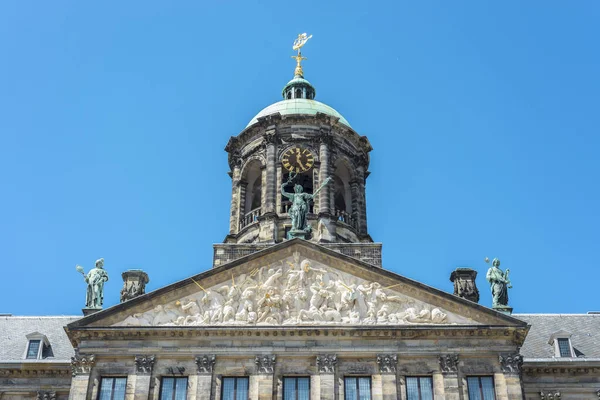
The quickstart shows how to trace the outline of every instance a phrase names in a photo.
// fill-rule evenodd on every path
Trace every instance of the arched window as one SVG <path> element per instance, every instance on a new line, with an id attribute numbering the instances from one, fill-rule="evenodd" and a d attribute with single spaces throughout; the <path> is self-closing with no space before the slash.
<path id="1" fill-rule="evenodd" d="M 262 173 L 260 160 L 251 160 L 244 168 L 242 175 L 242 180 L 245 185 L 245 197 L 240 203 L 240 215 L 241 213 L 240 229 L 241 229 L 250 224 L 257 221 L 259 216 L 262 215 L 262 211 L 261 207 L 262 203 Z"/>
<path id="2" fill-rule="evenodd" d="M 295 98 L 302 98 L 302 91 L 299 87 L 297 90 L 296 88 L 295 94 Z"/>

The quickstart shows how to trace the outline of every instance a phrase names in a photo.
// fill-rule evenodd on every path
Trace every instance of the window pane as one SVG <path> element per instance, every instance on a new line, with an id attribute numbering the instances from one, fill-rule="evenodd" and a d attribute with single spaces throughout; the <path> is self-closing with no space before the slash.
<path id="1" fill-rule="evenodd" d="M 468 376 L 467 381 L 469 396 L 469 400 L 482 400 L 481 395 L 480 385 L 479 378 L 477 377 L 469 377 Z"/>
<path id="2" fill-rule="evenodd" d="M 235 400 L 248 400 L 248 395 L 249 379 L 244 377 L 245 378 L 237 378 L 237 395 Z"/>
<path id="3" fill-rule="evenodd" d="M 162 378 L 161 393 L 160 398 L 162 400 L 171 400 L 173 399 L 174 387 L 174 378 L 167 377 L 163 377 L 165 378 Z"/>
<path id="4" fill-rule="evenodd" d="M 222 400 L 234 400 L 235 378 L 223 378 L 222 391 Z"/>
<path id="5" fill-rule="evenodd" d="M 495 394 L 493 378 L 491 377 L 480 377 L 483 395 L 483 400 L 495 400 Z"/>
<path id="6" fill-rule="evenodd" d="M 418 378 L 414 377 L 408 377 L 406 378 L 407 400 L 420 400 L 419 397 L 419 385 Z"/>
<path id="7" fill-rule="evenodd" d="M 113 396 L 113 400 L 125 400 L 126 384 L 127 378 L 115 378 L 115 382 Z"/>
<path id="8" fill-rule="evenodd" d="M 114 378 L 102 378 L 101 381 L 99 400 L 111 400 L 112 388 L 114 380 Z"/>
<path id="9" fill-rule="evenodd" d="M 359 400 L 370 400 L 371 398 L 371 381 L 369 377 L 360 377 L 359 379 L 358 377 L 359 389 Z"/>
<path id="10" fill-rule="evenodd" d="M 560 357 L 571 357 L 571 352 L 569 344 L 569 339 L 558 339 L 559 350 L 560 352 Z"/>
<path id="11" fill-rule="evenodd" d="M 432 378 L 430 377 L 420 377 L 419 379 L 420 383 L 421 395 L 421 400 L 433 400 L 433 395 Z"/>
<path id="12" fill-rule="evenodd" d="M 358 398 L 357 387 L 357 378 L 350 377 L 346 377 L 348 378 L 345 378 L 345 400 L 357 400 Z"/>
<path id="13" fill-rule="evenodd" d="M 28 359 L 37 359 L 38 353 L 39 352 L 40 340 L 30 340 L 26 357 Z"/>
<path id="14" fill-rule="evenodd" d="M 176 390 L 175 400 L 186 400 L 187 394 L 187 378 L 176 378 L 176 385 L 175 392 Z"/>
<path id="15" fill-rule="evenodd" d="M 301 377 L 303 378 L 297 378 L 297 380 L 298 400 L 309 400 L 310 398 L 310 383 L 309 378 L 305 377 Z"/>
<path id="16" fill-rule="evenodd" d="M 296 379 L 294 378 L 284 378 L 284 400 L 296 400 L 296 389 L 295 391 Z"/>

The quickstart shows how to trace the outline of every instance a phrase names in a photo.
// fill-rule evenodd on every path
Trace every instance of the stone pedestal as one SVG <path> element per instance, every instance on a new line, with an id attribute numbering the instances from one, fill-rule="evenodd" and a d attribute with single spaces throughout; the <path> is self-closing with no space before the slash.
<path id="1" fill-rule="evenodd" d="M 491 307 L 496 311 L 503 313 L 507 315 L 511 315 L 513 311 L 513 308 L 508 306 L 504 306 L 499 305 Z"/>
<path id="2" fill-rule="evenodd" d="M 452 272 L 450 276 L 450 281 L 454 283 L 454 295 L 461 297 L 474 302 L 478 302 L 480 297 L 476 283 L 477 271 L 469 268 L 463 268 L 461 267 Z"/>
<path id="3" fill-rule="evenodd" d="M 310 232 L 308 232 L 301 230 L 290 230 L 287 235 L 287 239 L 291 239 L 298 238 L 302 239 L 307 240 L 309 239 L 311 235 Z"/>
<path id="4" fill-rule="evenodd" d="M 122 273 L 122 277 L 124 282 L 123 287 L 120 294 L 120 301 L 121 303 L 139 296 L 145 294 L 145 286 L 149 281 L 147 273 L 142 270 L 135 269 L 133 270 L 129 270 Z"/>
<path id="5" fill-rule="evenodd" d="M 88 307 L 82 309 L 82 311 L 83 315 L 86 316 L 97 312 L 102 310 L 102 308 L 86 308 Z"/>

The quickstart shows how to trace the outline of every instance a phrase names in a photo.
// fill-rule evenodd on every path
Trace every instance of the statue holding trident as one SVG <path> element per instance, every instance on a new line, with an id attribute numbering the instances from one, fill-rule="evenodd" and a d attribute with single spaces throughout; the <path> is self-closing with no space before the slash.
<path id="1" fill-rule="evenodd" d="M 109 278 L 107 272 L 103 269 L 104 259 L 100 258 L 95 263 L 95 268 L 91 269 L 86 275 L 82 266 L 77 265 L 76 270 L 82 274 L 87 285 L 86 301 L 86 305 L 84 312 L 85 314 L 85 309 L 96 310 L 102 309 L 103 299 L 103 288 L 104 284 Z"/>
<path id="2" fill-rule="evenodd" d="M 493 304 L 492 308 L 502 312 L 510 313 L 512 312 L 512 308 L 508 306 L 508 288 L 513 288 L 509 279 L 509 274 L 510 270 L 508 269 L 504 272 L 499 268 L 500 264 L 500 260 L 497 257 L 492 262 L 492 267 L 489 268 L 486 275 L 486 279 L 490 284 L 493 300 Z M 489 258 L 486 257 L 485 262 L 489 264 Z"/>
<path id="3" fill-rule="evenodd" d="M 311 226 L 307 224 L 307 219 L 306 219 L 309 209 L 309 203 L 322 189 L 326 185 L 333 179 L 331 177 L 327 177 L 321 185 L 313 194 L 303 193 L 303 187 L 298 184 L 294 185 L 294 193 L 289 193 L 285 191 L 285 187 L 290 184 L 291 184 L 297 173 L 290 172 L 287 182 L 283 183 L 281 186 L 281 191 L 282 195 L 289 199 L 292 204 L 288 211 L 290 217 L 292 222 L 292 228 L 288 234 L 288 239 L 299 237 L 306 239 L 310 234 L 311 230 Z"/>

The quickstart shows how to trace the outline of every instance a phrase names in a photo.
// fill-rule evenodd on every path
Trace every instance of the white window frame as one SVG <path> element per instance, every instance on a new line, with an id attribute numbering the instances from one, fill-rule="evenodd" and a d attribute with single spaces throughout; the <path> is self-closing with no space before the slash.
<path id="1" fill-rule="evenodd" d="M 26 335 L 27 340 L 27 344 L 24 351 L 22 358 L 26 360 L 40 360 L 42 357 L 44 346 L 49 347 L 49 342 L 47 338 L 44 334 L 38 332 L 34 332 Z M 40 342 L 36 358 L 27 358 L 28 350 L 29 350 L 30 342 L 35 340 L 39 340 Z"/>
<path id="2" fill-rule="evenodd" d="M 561 330 L 552 334 L 548 343 L 554 347 L 554 353 L 556 358 L 575 358 L 575 352 L 573 347 L 571 339 L 572 335 L 569 331 Z M 558 339 L 566 339 L 568 342 L 570 353 L 570 357 L 565 357 L 561 356 L 560 351 L 559 343 Z"/>

